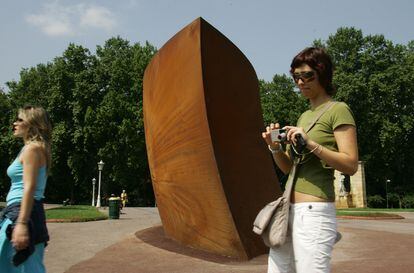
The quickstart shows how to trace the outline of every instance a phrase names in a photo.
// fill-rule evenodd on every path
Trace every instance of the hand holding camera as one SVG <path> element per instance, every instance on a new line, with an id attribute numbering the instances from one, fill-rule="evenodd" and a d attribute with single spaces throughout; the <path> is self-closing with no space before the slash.
<path id="1" fill-rule="evenodd" d="M 308 138 L 306 134 L 303 130 L 303 128 L 291 126 L 286 126 L 281 129 L 278 123 L 274 124 L 272 123 L 266 127 L 266 132 L 263 132 L 262 135 L 271 150 L 280 150 L 281 143 L 291 142 L 297 149 L 302 151 L 306 146 L 307 138 Z"/>
<path id="2" fill-rule="evenodd" d="M 282 142 L 282 143 L 287 141 L 287 133 L 286 129 L 274 129 L 270 131 L 270 135 L 272 142 Z"/>
<path id="3" fill-rule="evenodd" d="M 270 125 L 266 127 L 266 132 L 264 132 L 263 131 L 262 136 L 266 142 L 272 150 L 276 150 L 280 149 L 280 142 L 284 141 L 283 140 L 283 129 L 280 129 L 280 125 L 277 123 L 271 123 Z M 275 141 L 276 138 L 279 141 Z M 282 130 L 282 132 L 279 131 Z M 280 140 L 279 138 L 280 135 Z"/>
<path id="4" fill-rule="evenodd" d="M 299 154 L 301 154 L 305 149 L 306 148 L 308 139 L 309 139 L 307 135 L 302 127 L 286 126 L 282 129 L 287 129 L 287 139 L 294 147 L 294 151 Z"/>

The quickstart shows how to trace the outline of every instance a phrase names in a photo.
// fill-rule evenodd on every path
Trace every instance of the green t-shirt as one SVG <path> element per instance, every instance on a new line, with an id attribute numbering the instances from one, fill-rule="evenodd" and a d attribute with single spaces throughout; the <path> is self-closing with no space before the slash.
<path id="1" fill-rule="evenodd" d="M 318 197 L 330 201 L 335 201 L 334 184 L 334 169 L 329 166 L 315 155 L 312 153 L 305 156 L 298 168 L 294 190 L 303 193 Z M 336 102 L 333 106 L 322 115 L 313 127 L 308 133 L 310 139 L 330 150 L 335 151 L 339 151 L 334 136 L 334 130 L 341 125 L 355 125 L 354 117 L 349 107 L 344 102 Z M 308 110 L 301 115 L 297 123 L 297 127 L 302 127 L 306 129 L 314 120 L 321 110 L 325 109 L 326 102 L 316 108 Z M 306 148 L 304 153 L 310 152 Z"/>

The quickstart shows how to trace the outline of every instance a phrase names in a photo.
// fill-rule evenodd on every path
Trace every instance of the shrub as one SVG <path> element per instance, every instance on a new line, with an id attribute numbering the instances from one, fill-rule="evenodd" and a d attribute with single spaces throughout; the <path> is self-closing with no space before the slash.
<path id="1" fill-rule="evenodd" d="M 401 196 L 400 196 L 396 193 L 388 193 L 388 200 L 389 208 L 401 208 L 402 205 L 400 204 L 401 200 Z"/>
<path id="2" fill-rule="evenodd" d="M 412 194 L 410 195 L 404 196 L 402 199 L 402 207 L 405 208 L 414 208 L 414 195 Z"/>
<path id="3" fill-rule="evenodd" d="M 367 199 L 367 204 L 369 208 L 382 208 L 386 206 L 386 201 L 382 196 L 378 195 L 374 195 L 372 196 L 368 196 Z"/>

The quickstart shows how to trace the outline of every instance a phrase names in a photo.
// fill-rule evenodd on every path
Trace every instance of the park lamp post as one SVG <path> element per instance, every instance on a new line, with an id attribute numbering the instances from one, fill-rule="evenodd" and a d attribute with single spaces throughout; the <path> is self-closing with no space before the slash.
<path id="1" fill-rule="evenodd" d="M 104 166 L 104 162 L 101 160 L 98 164 L 99 175 L 98 184 L 98 192 L 97 203 L 96 207 L 100 208 L 101 206 L 101 195 L 100 197 L 101 189 L 101 174 Z"/>
<path id="2" fill-rule="evenodd" d="M 92 190 L 93 188 L 92 193 L 92 206 L 95 206 L 95 190 L 96 178 L 93 178 L 92 181 L 92 185 L 93 187 Z"/>
<path id="3" fill-rule="evenodd" d="M 388 202 L 388 195 L 387 184 L 391 182 L 391 180 L 387 179 L 386 182 L 385 186 L 387 187 L 385 187 L 386 191 L 386 201 L 387 209 L 389 207 Z"/>

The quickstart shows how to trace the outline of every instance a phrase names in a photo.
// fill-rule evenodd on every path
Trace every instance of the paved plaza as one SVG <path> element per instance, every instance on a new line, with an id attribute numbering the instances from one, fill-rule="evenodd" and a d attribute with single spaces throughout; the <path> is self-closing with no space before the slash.
<path id="1" fill-rule="evenodd" d="M 130 208 L 126 207 L 123 211 L 119 220 L 109 220 L 81 223 L 48 223 L 51 240 L 46 252 L 45 261 L 49 273 L 190 273 L 265 273 L 267 266 L 267 255 L 263 255 L 244 262 L 203 252 L 193 249 L 184 247 L 164 237 L 157 208 Z M 332 273 L 393 273 L 414 272 L 414 261 L 412 252 L 414 247 L 414 213 L 402 213 L 406 219 L 400 220 L 339 220 L 339 230 L 343 236 L 342 240 L 336 245 L 332 262 L 333 266 Z"/>

